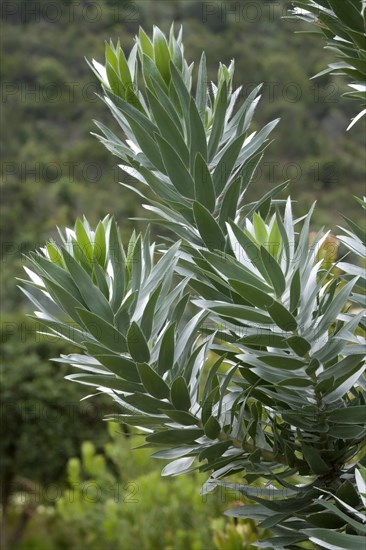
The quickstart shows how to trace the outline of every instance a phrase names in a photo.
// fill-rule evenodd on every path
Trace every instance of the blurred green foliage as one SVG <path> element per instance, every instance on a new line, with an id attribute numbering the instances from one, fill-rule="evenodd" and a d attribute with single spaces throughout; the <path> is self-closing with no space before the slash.
<path id="1" fill-rule="evenodd" d="M 141 439 L 137 434 L 130 437 L 121 433 L 119 424 L 109 423 L 108 428 L 110 438 L 104 448 L 103 454 L 97 452 L 94 444 L 88 441 L 82 443 L 80 456 L 69 459 L 67 470 L 67 486 L 54 502 L 39 506 L 31 522 L 27 535 L 18 550 L 43 549 L 43 543 L 36 531 L 37 524 L 45 532 L 47 543 L 54 550 L 85 547 L 91 550 L 108 549 L 128 550 L 135 547 L 145 550 L 204 550 L 208 547 L 222 549 L 250 548 L 245 542 L 256 540 L 255 531 L 250 521 L 242 524 L 237 528 L 229 518 L 213 521 L 209 519 L 219 515 L 232 504 L 232 497 L 223 493 L 201 497 L 197 488 L 205 481 L 205 476 L 196 473 L 183 477 L 163 479 L 160 474 L 161 464 L 150 459 L 148 449 L 133 449 L 141 444 Z"/>
<path id="2" fill-rule="evenodd" d="M 109 548 L 128 549 L 136 546 L 147 550 L 152 548 L 167 549 L 202 549 L 212 537 L 204 502 L 197 489 L 205 479 L 196 474 L 186 479 L 179 477 L 173 480 L 161 479 L 159 466 L 151 461 L 148 450 L 131 450 L 141 444 L 141 438 L 134 436 L 127 439 L 122 435 L 118 424 L 111 424 L 108 429 L 113 440 L 105 446 L 106 457 L 96 454 L 94 445 L 90 442 L 84 442 L 82 449 L 82 459 L 71 459 L 68 465 L 68 486 L 62 498 L 57 503 L 57 511 L 66 522 L 74 535 L 86 541 L 89 549 Z M 222 508 L 222 504 L 217 497 L 210 505 L 209 516 L 219 515 Z"/>
<path id="3" fill-rule="evenodd" d="M 47 360 L 55 354 L 71 352 L 66 345 L 34 332 L 41 327 L 17 315 L 3 318 L 1 337 L 1 349 L 2 371 L 0 390 L 1 414 L 0 432 L 1 474 L 1 499 L 5 522 L 8 521 L 8 508 L 12 495 L 18 491 L 28 493 L 29 489 L 33 492 L 36 486 L 37 501 L 42 501 L 47 496 L 47 487 L 55 483 L 62 484 L 65 479 L 65 469 L 68 459 L 77 453 L 81 443 L 85 438 L 92 437 L 97 448 L 102 449 L 107 437 L 102 420 L 106 408 L 112 412 L 111 402 L 102 398 L 90 400 L 82 405 L 80 401 L 84 394 L 81 387 L 69 387 L 63 376 L 70 374 L 70 369 L 62 365 L 57 368 Z"/>

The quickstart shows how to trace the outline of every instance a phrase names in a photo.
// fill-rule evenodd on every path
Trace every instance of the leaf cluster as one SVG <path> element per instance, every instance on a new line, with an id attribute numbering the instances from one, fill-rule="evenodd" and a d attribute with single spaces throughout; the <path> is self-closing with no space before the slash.
<path id="1" fill-rule="evenodd" d="M 343 94 L 352 99 L 361 100 L 364 107 L 366 96 L 366 55 L 365 10 L 364 2 L 360 0 L 294 0 L 294 16 L 314 25 L 317 32 L 322 34 L 326 40 L 326 48 L 332 50 L 339 60 L 329 64 L 327 68 L 317 74 L 314 78 L 327 74 L 346 75 L 351 82 L 347 85 L 353 90 Z M 349 129 L 366 114 L 366 109 L 362 109 L 354 118 L 348 128 Z"/>
<path id="2" fill-rule="evenodd" d="M 339 528 L 353 549 L 358 547 L 361 530 L 350 509 L 340 511 L 340 501 L 347 503 L 349 485 L 363 473 L 363 462 L 355 469 L 365 439 L 365 312 L 360 269 L 341 265 L 346 274 L 340 277 L 318 252 L 329 236 L 323 230 L 310 240 L 311 211 L 301 219 L 294 219 L 290 197 L 285 201 L 274 198 L 287 184 L 274 189 L 254 204 L 245 204 L 245 192 L 276 121 L 251 135 L 249 127 L 258 99 L 258 88 L 234 110 L 240 92 L 233 90 L 234 64 L 219 67 L 217 84 L 206 82 L 205 56 L 201 56 L 196 91 L 192 86 L 192 67 L 185 61 L 181 33 L 175 39 L 173 27 L 168 39 L 155 27 L 152 40 L 141 30 L 128 60 L 119 46 L 106 45 L 106 67 L 92 63 L 103 83 L 104 99 L 125 134 L 125 142 L 100 123 L 101 141 L 124 161 L 123 168 L 143 184 L 155 222 L 169 229 L 180 241 L 159 246 L 157 255 L 148 230 L 142 235 L 133 234 L 127 248 L 123 248 L 115 220 L 107 216 L 94 231 L 85 219 L 61 235 L 61 246 L 49 242 L 43 250 L 30 255 L 29 281 L 23 281 L 24 290 L 37 308 L 36 316 L 48 332 L 77 344 L 85 351 L 59 359 L 82 371 L 68 378 L 110 395 L 118 406 L 118 419 L 144 433 L 147 447 L 159 447 L 154 457 L 171 460 L 162 473 L 173 476 L 196 468 L 209 474 L 204 493 L 218 486 L 233 487 L 257 503 L 229 513 L 255 519 L 274 535 L 261 544 L 273 548 L 298 548 L 304 540 L 323 540 L 318 517 L 344 522 Z M 364 231 L 352 224 L 342 240 L 357 252 L 364 251 Z M 243 484 L 230 484 L 228 476 L 241 474 Z M 358 496 L 353 505 L 358 514 L 363 500 Z"/>

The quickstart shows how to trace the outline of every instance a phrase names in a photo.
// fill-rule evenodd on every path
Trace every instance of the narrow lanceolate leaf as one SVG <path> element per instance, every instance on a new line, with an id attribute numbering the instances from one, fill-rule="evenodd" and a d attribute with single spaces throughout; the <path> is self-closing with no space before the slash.
<path id="1" fill-rule="evenodd" d="M 196 429 L 189 428 L 185 429 L 172 429 L 159 432 L 150 435 L 146 437 L 146 441 L 150 443 L 157 444 L 166 444 L 170 445 L 173 444 L 192 443 L 196 440 L 204 435 L 203 429 Z"/>
<path id="2" fill-rule="evenodd" d="M 330 412 L 328 416 L 330 421 L 339 424 L 349 424 L 364 423 L 366 419 L 366 405 L 358 405 L 354 406 L 350 406 L 346 408 L 337 409 Z"/>
<path id="3" fill-rule="evenodd" d="M 142 268 L 141 245 L 141 238 L 139 235 L 136 240 L 134 238 L 131 244 L 131 255 L 129 255 L 127 264 L 128 264 L 129 269 L 131 277 L 131 288 L 132 292 L 137 292 L 139 289 L 141 284 Z"/>
<path id="4" fill-rule="evenodd" d="M 178 447 L 173 447 L 169 449 L 165 449 L 154 452 L 151 457 L 159 459 L 167 460 L 180 458 L 190 454 L 197 449 L 197 445 L 188 446 L 182 445 Z"/>
<path id="5" fill-rule="evenodd" d="M 105 69 L 106 67 L 106 72 L 110 88 L 113 93 L 114 94 L 118 97 L 123 98 L 125 97 L 125 89 L 121 81 L 117 71 L 110 63 L 107 63 Z"/>
<path id="6" fill-rule="evenodd" d="M 104 267 L 105 263 L 106 255 L 106 241 L 105 228 L 103 223 L 99 222 L 95 233 L 94 240 L 93 258 L 98 262 L 101 267 Z"/>
<path id="7" fill-rule="evenodd" d="M 205 435 L 211 439 L 217 439 L 221 431 L 221 427 L 220 424 L 216 418 L 212 416 L 210 416 L 204 426 Z"/>
<path id="8" fill-rule="evenodd" d="M 351 0 L 346 0 L 346 2 L 342 3 L 337 2 L 336 0 L 331 0 L 331 7 L 334 11 L 338 18 L 343 22 L 350 28 L 355 30 L 361 33 L 365 33 L 365 29 L 364 20 L 361 11 L 359 1 L 357 4 Z M 356 5 L 358 5 L 358 10 Z"/>
<path id="9" fill-rule="evenodd" d="M 154 55 L 154 49 L 152 43 L 150 39 L 143 29 L 140 26 L 138 36 L 139 40 L 138 44 L 141 51 L 142 52 L 146 55 L 152 59 Z"/>
<path id="10" fill-rule="evenodd" d="M 181 458 L 174 461 L 167 465 L 162 471 L 161 476 L 175 476 L 184 473 L 188 472 L 194 461 L 195 457 L 184 457 L 186 458 Z"/>
<path id="11" fill-rule="evenodd" d="M 319 475 L 323 475 L 329 472 L 331 468 L 324 460 L 320 455 L 319 451 L 313 447 L 303 444 L 302 447 L 302 451 L 305 459 L 308 463 L 311 469 L 315 474 Z"/>
<path id="12" fill-rule="evenodd" d="M 361 499 L 364 506 L 366 506 L 366 468 L 359 464 L 355 471 L 355 478 L 357 486 L 358 491 L 360 494 Z M 364 527 L 365 535 L 366 533 L 366 524 Z"/>
<path id="13" fill-rule="evenodd" d="M 124 296 L 125 288 L 125 254 L 123 249 L 115 220 L 112 220 L 109 229 L 109 237 L 108 250 L 114 274 L 113 281 L 113 287 L 111 303 L 112 307 L 115 311 L 119 307 Z"/>
<path id="14" fill-rule="evenodd" d="M 155 415 L 147 414 L 141 413 L 143 414 L 118 414 L 115 420 L 118 422 L 124 423 L 128 425 L 133 426 L 145 427 L 153 430 L 156 426 L 160 426 L 162 422 L 167 419 L 161 415 Z M 126 408 L 123 412 L 127 413 L 130 411 Z"/>
<path id="15" fill-rule="evenodd" d="M 49 261 L 39 254 L 31 254 L 28 260 L 38 276 L 45 277 L 62 288 L 84 305 L 85 303 L 81 295 L 70 274 L 66 271 L 62 257 L 62 267 Z"/>
<path id="16" fill-rule="evenodd" d="M 151 91 L 155 90 L 156 95 L 158 95 L 155 85 L 156 82 L 164 94 L 168 93 L 168 89 L 167 85 L 153 60 L 149 56 L 142 54 L 141 60 L 144 79 L 147 89 L 148 87 Z"/>
<path id="17" fill-rule="evenodd" d="M 196 200 L 193 204 L 193 211 L 198 230 L 205 244 L 209 250 L 218 250 L 225 251 L 225 237 L 219 225 L 207 209 Z"/>
<path id="18" fill-rule="evenodd" d="M 266 308 L 271 317 L 278 327 L 286 331 L 294 331 L 297 327 L 297 322 L 294 316 L 278 301 L 274 301 L 273 304 Z"/>
<path id="19" fill-rule="evenodd" d="M 100 355 L 96 354 L 95 357 L 98 361 L 112 372 L 116 374 L 120 377 L 133 382 L 141 382 L 140 377 L 137 368 L 136 364 L 131 360 L 126 357 L 119 354 L 112 354 Z"/>
<path id="20" fill-rule="evenodd" d="M 159 149 L 153 134 L 151 136 L 151 132 L 156 131 L 156 128 L 145 129 L 142 124 L 138 124 L 136 115 L 130 115 L 129 113 L 125 115 L 128 122 L 139 146 L 146 156 L 150 161 L 156 168 L 164 173 L 165 169 L 164 166 Z M 134 110 L 138 113 L 140 112 L 136 109 Z"/>
<path id="21" fill-rule="evenodd" d="M 167 173 L 177 191 L 185 197 L 193 199 L 194 197 L 194 182 L 189 172 L 181 159 L 170 144 L 163 138 L 156 133 L 155 138 L 158 144 L 165 167 Z"/>
<path id="22" fill-rule="evenodd" d="M 211 161 L 216 153 L 220 142 L 224 127 L 226 113 L 227 107 L 227 86 L 225 81 L 220 89 L 219 94 L 217 101 L 217 106 L 215 111 L 215 115 L 213 121 L 212 128 L 209 140 L 208 146 L 208 150 L 209 160 Z"/>
<path id="23" fill-rule="evenodd" d="M 105 53 L 107 62 L 118 72 L 118 60 L 116 54 L 115 49 L 111 42 L 109 45 L 106 41 L 105 43 Z"/>
<path id="24" fill-rule="evenodd" d="M 143 385 L 120 379 L 112 375 L 93 375 L 77 374 L 73 374 L 65 377 L 66 379 L 77 382 L 81 384 L 88 385 L 96 387 L 103 387 L 121 391 L 126 392 L 133 392 L 141 390 Z"/>
<path id="25" fill-rule="evenodd" d="M 158 287 L 152 294 L 144 310 L 140 323 L 142 332 L 143 332 L 147 340 L 150 338 L 154 322 L 154 315 L 157 302 L 158 301 L 162 286 L 162 282 Z"/>
<path id="26" fill-rule="evenodd" d="M 89 260 L 92 260 L 93 256 L 93 246 L 82 222 L 80 219 L 77 219 L 75 226 L 75 230 L 77 242 L 80 247 L 82 251 Z"/>
<path id="27" fill-rule="evenodd" d="M 232 258 L 228 255 L 216 254 L 204 251 L 203 255 L 218 272 L 230 278 L 245 282 L 259 288 L 265 292 L 272 293 L 273 289 L 262 281 L 258 276 L 254 274 L 241 263 Z M 245 248 L 244 244 L 243 248 Z"/>
<path id="28" fill-rule="evenodd" d="M 168 94 L 168 90 L 163 89 L 164 85 L 160 80 L 155 78 L 155 75 L 149 74 L 151 81 L 155 94 L 162 106 L 167 112 L 172 120 L 180 131 L 182 131 L 182 124 L 176 109 Z"/>
<path id="29" fill-rule="evenodd" d="M 253 226 L 255 238 L 258 244 L 263 245 L 261 244 L 266 243 L 269 239 L 269 237 L 266 225 L 263 220 L 261 215 L 259 213 L 255 212 L 253 216 Z"/>
<path id="30" fill-rule="evenodd" d="M 327 403 L 332 403 L 337 401 L 350 391 L 353 386 L 360 380 L 362 375 L 366 369 L 365 359 L 363 355 L 362 359 L 358 357 L 358 362 L 356 356 L 356 364 L 350 369 L 346 371 L 344 375 L 338 379 L 334 389 L 328 393 L 328 391 L 325 395 L 323 400 Z M 347 359 L 352 357 L 351 355 Z"/>
<path id="31" fill-rule="evenodd" d="M 189 152 L 181 133 L 162 105 L 154 95 L 148 90 L 147 91 L 150 106 L 156 122 L 162 137 L 171 144 L 174 144 L 174 149 L 186 166 L 188 166 L 189 156 Z"/>
<path id="32" fill-rule="evenodd" d="M 189 391 L 185 379 L 182 377 L 178 377 L 173 383 L 171 389 L 171 401 L 177 410 L 184 410 L 188 411 L 191 406 L 191 401 Z"/>
<path id="33" fill-rule="evenodd" d="M 175 322 L 165 331 L 160 347 L 158 361 L 158 371 L 161 375 L 172 368 L 174 363 L 175 347 Z"/>
<path id="34" fill-rule="evenodd" d="M 311 344 L 305 339 L 299 336 L 293 336 L 287 339 L 286 338 L 286 342 L 289 346 L 291 348 L 300 356 L 302 357 L 306 355 L 310 350 L 311 348 Z"/>
<path id="35" fill-rule="evenodd" d="M 270 278 L 276 293 L 277 297 L 281 297 L 285 290 L 286 286 L 286 282 L 280 266 L 275 259 L 262 245 L 260 250 L 262 261 L 267 272 Z"/>
<path id="36" fill-rule="evenodd" d="M 78 323 L 80 320 L 76 310 L 76 308 L 83 308 L 83 304 L 79 301 L 71 294 L 63 288 L 55 283 L 51 280 L 44 276 L 43 279 L 45 286 L 51 297 L 61 310 L 68 314 L 72 319 Z"/>
<path id="37" fill-rule="evenodd" d="M 277 369 L 281 369 L 296 370 L 300 368 L 304 367 L 305 364 L 303 360 L 294 357 L 290 355 L 277 355 L 272 352 L 266 356 L 262 356 L 260 352 L 258 352 L 258 358 L 265 363 Z"/>
<path id="38" fill-rule="evenodd" d="M 146 364 L 138 364 L 137 366 L 140 377 L 143 385 L 147 392 L 151 395 L 156 398 L 161 399 L 169 397 L 170 393 L 169 387 L 167 385 L 164 381 L 150 366 Z"/>
<path id="39" fill-rule="evenodd" d="M 293 312 L 297 307 L 299 303 L 301 295 L 301 285 L 300 272 L 298 268 L 294 273 L 291 281 L 290 288 L 290 311 Z"/>
<path id="40" fill-rule="evenodd" d="M 88 259 L 79 245 L 75 239 L 72 239 L 71 242 L 72 249 L 72 253 L 77 262 L 79 262 L 85 270 L 89 273 L 91 273 L 92 268 L 92 264 Z"/>
<path id="41" fill-rule="evenodd" d="M 258 308 L 265 308 L 269 306 L 273 303 L 273 298 L 271 295 L 264 292 L 258 288 L 252 285 L 248 284 L 244 282 L 233 279 L 229 279 L 230 285 L 246 300 L 254 306 Z"/>
<path id="42" fill-rule="evenodd" d="M 270 331 L 263 330 L 261 331 L 256 330 L 251 334 L 246 334 L 241 338 L 237 341 L 243 343 L 244 345 L 249 344 L 249 345 L 266 346 L 282 349 L 285 345 L 285 341 L 284 337 L 280 334 L 276 334 Z"/>
<path id="43" fill-rule="evenodd" d="M 269 277 L 265 269 L 261 258 L 259 253 L 259 249 L 257 243 L 252 235 L 248 235 L 246 230 L 241 230 L 235 223 L 231 222 L 230 226 L 238 242 L 245 252 L 249 259 L 258 270 L 266 281 L 271 284 Z M 258 284 L 262 284 L 262 279 L 261 281 L 257 276 Z"/>
<path id="44" fill-rule="evenodd" d="M 168 409 L 170 410 L 164 410 L 164 414 L 166 414 L 170 419 L 183 425 L 184 426 L 191 426 L 195 425 L 196 427 L 199 423 L 199 420 L 190 413 L 186 411 L 173 409 Z"/>
<path id="45" fill-rule="evenodd" d="M 171 61 L 170 66 L 172 81 L 169 89 L 173 97 L 172 98 L 174 101 L 174 96 L 177 103 L 177 108 L 181 110 L 187 129 L 189 126 L 189 106 L 191 97 L 189 92 L 183 80 L 181 75 L 173 63 Z"/>
<path id="46" fill-rule="evenodd" d="M 224 230 L 226 224 L 228 219 L 234 219 L 237 217 L 238 205 L 242 184 L 242 179 L 243 178 L 239 177 L 228 185 L 224 194 L 223 199 L 220 210 L 219 219 L 219 223 L 220 227 Z"/>
<path id="47" fill-rule="evenodd" d="M 255 323 L 271 324 L 272 320 L 269 316 L 254 308 L 239 305 L 216 301 L 210 301 L 197 300 L 193 301 L 198 307 L 206 308 L 220 315 L 220 316 L 229 317 Z"/>
<path id="48" fill-rule="evenodd" d="M 202 204 L 208 210 L 212 213 L 214 211 L 216 203 L 216 197 L 211 175 L 205 160 L 199 152 L 195 157 L 194 177 L 195 197 L 196 201 Z"/>
<path id="49" fill-rule="evenodd" d="M 64 268 L 64 264 L 63 262 L 61 253 L 59 249 L 55 245 L 51 243 L 47 243 L 46 246 L 51 262 L 52 262 L 62 268 Z"/>
<path id="50" fill-rule="evenodd" d="M 337 519 L 341 528 L 347 524 L 351 527 L 355 529 L 355 531 L 366 536 L 366 521 L 363 525 L 361 522 L 357 521 L 350 516 L 341 511 L 337 506 L 330 502 L 324 499 L 322 499 L 317 502 L 327 510 L 330 511 L 329 515 L 333 520 L 333 526 L 330 522 L 326 527 L 330 528 L 334 527 L 334 520 Z M 356 480 L 359 473 L 359 469 L 355 469 L 355 474 Z M 365 519 L 365 515 L 361 514 L 361 520 Z M 365 484 L 363 484 L 363 489 L 365 489 Z M 324 526 L 319 524 L 319 527 L 324 527 Z M 353 511 L 356 512 L 356 510 Z"/>
<path id="51" fill-rule="evenodd" d="M 162 410 L 172 408 L 171 404 L 167 402 L 153 397 L 144 393 L 136 392 L 132 394 L 123 396 L 123 401 L 137 409 L 142 412 L 155 415 L 162 414 Z"/>
<path id="52" fill-rule="evenodd" d="M 365 537 L 360 535 L 356 535 L 341 533 L 328 529 L 318 528 L 320 529 L 306 529 L 304 532 L 312 542 L 323 548 L 331 550 L 364 550 L 365 546 Z"/>
<path id="53" fill-rule="evenodd" d="M 150 357 L 150 353 L 147 342 L 139 326 L 134 322 L 132 322 L 127 334 L 127 343 L 128 349 L 132 357 L 136 362 L 140 363 L 144 363 L 149 361 Z"/>
<path id="54" fill-rule="evenodd" d="M 165 37 L 159 28 L 155 26 L 153 36 L 154 60 L 159 71 L 167 84 L 170 80 L 170 68 L 169 70 L 170 56 L 169 51 L 166 39 Z"/>
<path id="55" fill-rule="evenodd" d="M 63 253 L 63 258 L 66 266 L 71 275 L 83 298 L 89 309 L 107 321 L 113 324 L 113 312 L 107 300 L 99 288 L 94 285 L 90 277 L 86 272 L 64 248 Z"/>
<path id="56" fill-rule="evenodd" d="M 320 322 L 317 327 L 317 331 L 321 334 L 323 330 L 326 330 L 332 322 L 334 322 L 341 311 L 350 295 L 353 288 L 356 282 L 356 279 L 353 279 L 342 288 L 330 304 Z"/>
<path id="57" fill-rule="evenodd" d="M 101 291 L 104 296 L 109 300 L 110 295 L 108 283 L 108 275 L 105 271 L 99 264 L 97 261 L 94 261 L 93 268 L 91 276 L 93 281 L 98 287 Z"/>
<path id="58" fill-rule="evenodd" d="M 177 67 L 179 71 L 184 71 L 183 62 L 183 53 L 180 46 L 179 41 L 175 39 L 173 25 L 171 27 L 169 39 L 169 51 L 171 55 L 173 62 Z"/>
<path id="59" fill-rule="evenodd" d="M 214 460 L 222 456 L 226 450 L 230 447 L 230 441 L 224 441 L 217 443 L 213 443 L 203 449 L 199 455 L 199 460 L 202 461 L 207 459 L 209 461 Z"/>
<path id="60" fill-rule="evenodd" d="M 190 134 L 189 139 L 190 143 L 191 169 L 193 169 L 195 158 L 198 153 L 201 154 L 205 161 L 207 158 L 207 147 L 206 134 L 204 126 L 200 116 L 193 98 L 191 98 L 189 109 L 190 125 Z"/>
<path id="61" fill-rule="evenodd" d="M 200 117 L 204 123 L 205 117 L 206 108 L 207 88 L 207 81 L 206 58 L 204 51 L 201 56 L 199 68 L 198 73 L 197 83 L 196 100 L 197 107 Z"/>
<path id="62" fill-rule="evenodd" d="M 213 174 L 213 181 L 215 189 L 218 194 L 222 192 L 231 175 L 241 149 L 245 138 L 244 134 L 234 140 L 229 146 L 221 158 L 217 165 Z"/>
<path id="63" fill-rule="evenodd" d="M 118 53 L 118 70 L 123 84 L 125 88 L 132 88 L 133 84 L 129 67 L 125 56 L 123 51 L 120 47 Z"/>
<path id="64" fill-rule="evenodd" d="M 113 326 L 97 315 L 84 309 L 76 308 L 76 311 L 84 326 L 93 336 L 97 342 L 99 342 L 106 348 L 112 351 L 119 352 L 123 352 L 127 351 L 126 345 L 126 341 L 123 335 L 114 328 Z"/>

